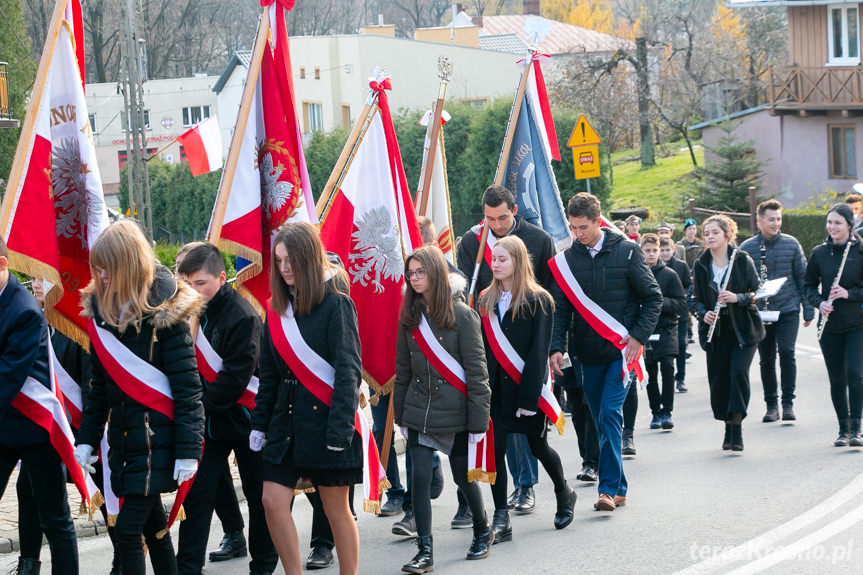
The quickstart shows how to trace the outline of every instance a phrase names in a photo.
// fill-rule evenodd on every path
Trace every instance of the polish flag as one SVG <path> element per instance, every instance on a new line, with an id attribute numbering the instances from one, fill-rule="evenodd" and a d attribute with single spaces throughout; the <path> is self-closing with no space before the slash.
<path id="1" fill-rule="evenodd" d="M 197 176 L 217 170 L 222 167 L 222 143 L 219 125 L 216 117 L 211 117 L 204 120 L 176 138 L 183 147 L 193 176 Z"/>

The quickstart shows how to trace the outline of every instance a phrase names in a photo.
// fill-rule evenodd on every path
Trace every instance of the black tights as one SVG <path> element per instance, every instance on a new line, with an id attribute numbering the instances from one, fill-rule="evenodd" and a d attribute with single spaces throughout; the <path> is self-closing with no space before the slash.
<path id="1" fill-rule="evenodd" d="M 531 453 L 537 458 L 553 481 L 555 493 L 563 492 L 567 485 L 559 455 L 548 445 L 547 434 L 539 435 L 526 434 L 526 436 Z M 496 510 L 507 510 L 508 480 L 506 471 L 505 460 L 508 432 L 499 425 L 494 425 L 495 466 L 498 471 L 495 483 L 491 487 L 492 494 Z"/>
<path id="2" fill-rule="evenodd" d="M 417 431 L 409 430 L 408 443 L 412 460 L 412 496 L 413 506 L 418 536 L 431 536 L 431 521 L 432 517 L 430 491 L 432 476 L 434 449 L 418 444 L 417 439 Z M 466 449 L 454 445 L 453 450 L 449 457 L 451 471 L 454 480 L 466 498 L 474 519 L 474 524 L 486 524 L 486 517 L 481 490 L 476 482 L 469 482 L 467 478 L 467 460 Z M 467 433 L 456 434 L 455 442 L 467 442 Z M 506 469 L 505 465 L 498 469 Z"/>

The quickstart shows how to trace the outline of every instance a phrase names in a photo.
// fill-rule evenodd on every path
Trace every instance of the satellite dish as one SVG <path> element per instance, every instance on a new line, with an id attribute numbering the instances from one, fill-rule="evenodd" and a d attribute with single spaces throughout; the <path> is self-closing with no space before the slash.
<path id="1" fill-rule="evenodd" d="M 525 31 L 532 49 L 538 43 L 543 41 L 550 31 L 551 26 L 551 22 L 548 20 L 539 16 L 529 16 L 525 22 Z"/>

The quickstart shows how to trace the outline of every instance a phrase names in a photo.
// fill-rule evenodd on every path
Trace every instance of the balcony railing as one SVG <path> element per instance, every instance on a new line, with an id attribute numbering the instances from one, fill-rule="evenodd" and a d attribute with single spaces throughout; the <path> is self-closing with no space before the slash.
<path id="1" fill-rule="evenodd" d="M 9 104 L 7 76 L 7 62 L 0 62 L 0 119 L 6 119 L 10 118 L 11 112 Z"/>
<path id="2" fill-rule="evenodd" d="M 811 68 L 792 66 L 774 67 L 770 69 L 769 93 L 771 106 L 777 108 L 810 109 L 814 110 L 863 108 L 863 66 L 849 67 L 819 67 Z"/>

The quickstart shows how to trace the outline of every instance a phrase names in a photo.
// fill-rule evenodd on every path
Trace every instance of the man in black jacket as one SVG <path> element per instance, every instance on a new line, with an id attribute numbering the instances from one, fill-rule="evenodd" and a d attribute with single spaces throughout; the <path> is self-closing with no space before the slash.
<path id="1" fill-rule="evenodd" d="M 676 254 L 676 248 L 681 247 L 675 245 L 670 237 L 660 237 L 660 256 L 665 265 L 677 273 L 686 295 L 686 304 L 678 318 L 678 353 L 676 361 L 676 372 L 675 377 L 677 390 L 684 394 L 688 389 L 685 384 L 689 319 L 689 308 L 692 284 L 690 268 L 684 260 L 678 258 Z"/>
<path id="2" fill-rule="evenodd" d="M 31 378 L 49 389 L 48 342 L 48 328 L 38 303 L 9 270 L 5 241 L 0 236 L 0 471 L 1 499 L 9 477 L 19 460 L 28 474 L 38 510 L 40 526 L 50 543 L 53 573 L 78 575 L 78 554 L 75 530 L 68 505 L 64 470 L 61 458 L 50 443 L 48 432 L 11 405 L 27 380 Z M 29 573 L 36 573 L 36 566 L 31 564 Z"/>
<path id="3" fill-rule="evenodd" d="M 534 274 L 539 284 L 550 290 L 552 279 L 547 261 L 555 255 L 554 243 L 550 235 L 541 228 L 526 221 L 517 214 L 518 210 L 514 194 L 503 186 L 491 186 L 484 191 L 482 202 L 484 218 L 489 227 L 489 240 L 511 235 L 517 236 L 524 242 L 532 262 Z M 529 513 L 534 510 L 535 502 L 533 487 L 538 481 L 538 463 L 528 447 L 526 437 L 522 434 L 508 434 L 507 461 L 515 489 L 508 500 L 516 513 Z M 483 226 L 477 225 L 464 234 L 460 243 L 457 256 L 457 267 L 468 279 L 472 280 Z M 491 284 L 492 276 L 488 261 L 483 256 L 474 293 L 475 297 Z M 460 504 L 460 510 L 468 507 Z"/>
<path id="4" fill-rule="evenodd" d="M 599 486 L 600 497 L 594 508 L 610 511 L 626 499 L 627 483 L 623 471 L 621 454 L 622 406 L 628 391 L 629 378 L 625 376 L 626 366 L 636 360 L 643 344 L 647 342 L 658 321 L 662 305 L 662 295 L 638 245 L 619 234 L 602 228 L 599 200 L 588 193 L 578 193 L 570 201 L 567 208 L 571 231 L 576 241 L 563 254 L 563 263 L 589 299 L 629 332 L 619 342 L 607 340 L 579 313 L 557 280 L 552 287 L 555 304 L 555 321 L 550 353 L 550 364 L 556 374 L 562 374 L 563 352 L 568 349 L 578 357 L 582 364 L 584 388 L 600 439 Z"/>
<path id="5" fill-rule="evenodd" d="M 777 347 L 781 372 L 781 387 L 782 419 L 787 422 L 797 419 L 793 407 L 794 394 L 796 387 L 796 370 L 795 347 L 799 326 L 799 315 L 801 304 L 803 308 L 803 324 L 805 328 L 813 321 L 815 311 L 804 295 L 803 286 L 806 267 L 806 260 L 801 246 L 797 239 L 780 231 L 782 222 L 782 207 L 779 201 L 772 199 L 759 204 L 757 211 L 757 222 L 759 233 L 742 243 L 741 248 L 749 254 L 759 271 L 761 282 L 786 277 L 787 281 L 775 296 L 757 302 L 767 335 L 759 344 L 760 368 L 766 406 L 763 422 L 773 422 L 779 420 L 776 362 Z"/>
<path id="6" fill-rule="evenodd" d="M 224 262 L 218 249 L 213 244 L 202 244 L 190 249 L 176 271 L 207 301 L 207 307 L 199 319 L 204 336 L 221 359 L 222 365 L 214 381 L 209 382 L 201 375 L 204 391 L 202 399 L 206 413 L 204 450 L 196 478 L 185 500 L 186 520 L 181 523 L 177 556 L 178 574 L 200 575 L 204 564 L 207 538 L 214 507 L 217 488 L 222 469 L 231 451 L 235 454 L 245 495 L 249 506 L 249 546 L 252 558 L 249 567 L 251 575 L 270 575 L 276 568 L 278 557 L 268 530 L 262 502 L 262 462 L 260 454 L 250 450 L 248 440 L 250 429 L 250 411 L 238 403 L 255 371 L 258 361 L 262 324 L 253 307 L 227 284 Z"/>

